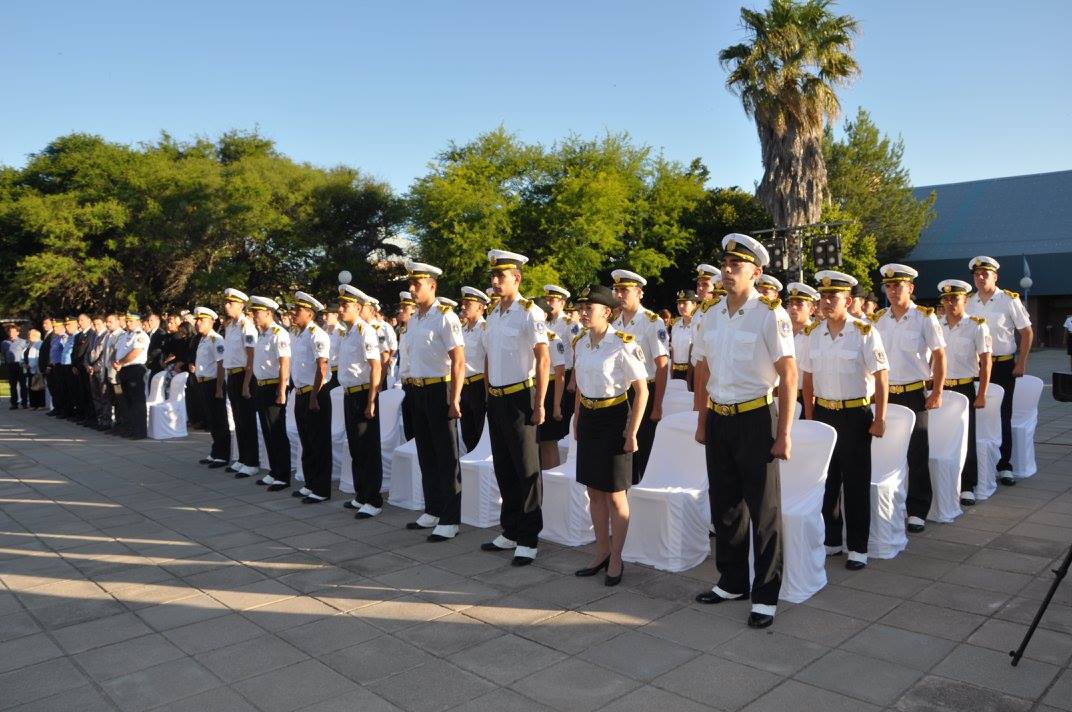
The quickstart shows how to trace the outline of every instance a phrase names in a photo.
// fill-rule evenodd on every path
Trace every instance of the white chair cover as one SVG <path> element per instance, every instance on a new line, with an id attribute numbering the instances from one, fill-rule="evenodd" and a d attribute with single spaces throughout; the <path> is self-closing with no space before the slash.
<path id="1" fill-rule="evenodd" d="M 461 523 L 483 528 L 499 525 L 502 501 L 495 476 L 491 453 L 490 430 L 486 421 L 479 441 L 473 450 L 460 458 L 462 487 L 461 504 Z"/>
<path id="2" fill-rule="evenodd" d="M 149 383 L 147 397 L 147 407 L 164 402 L 164 380 L 166 375 L 166 371 L 161 371 L 153 375 Z"/>
<path id="3" fill-rule="evenodd" d="M 989 498 L 997 489 L 996 466 L 1000 458 L 1001 430 L 1000 409 L 1005 393 L 1000 385 L 990 383 L 987 390 L 985 407 L 976 411 L 977 484 L 974 491 L 977 500 L 981 501 Z"/>
<path id="4" fill-rule="evenodd" d="M 405 442 L 404 432 L 401 416 L 401 406 L 404 394 L 401 388 L 392 388 L 378 393 L 377 402 L 379 412 L 381 435 L 381 454 L 383 473 L 383 490 L 390 490 L 392 467 L 392 456 L 395 449 Z"/>
<path id="5" fill-rule="evenodd" d="M 697 416 L 692 410 L 663 418 L 656 433 L 648 468 L 642 483 L 629 490 L 630 526 L 623 553 L 624 560 L 650 565 L 661 570 L 679 572 L 698 566 L 710 553 L 708 534 L 710 515 L 705 449 L 694 440 Z"/>
<path id="6" fill-rule="evenodd" d="M 927 518 L 932 521 L 950 523 L 962 514 L 959 498 L 961 487 L 961 474 L 967 456 L 968 432 L 968 410 L 970 404 L 966 396 L 956 392 L 943 392 L 942 407 L 928 411 L 928 426 L 929 466 L 932 489 L 932 502 Z"/>
<path id="7" fill-rule="evenodd" d="M 693 408 L 693 394 L 688 392 L 684 385 L 684 381 L 671 381 L 671 383 L 682 384 L 681 388 L 669 389 L 664 393 L 663 408 L 663 417 L 682 412 L 692 412 Z"/>
<path id="8" fill-rule="evenodd" d="M 688 394 L 691 399 L 692 395 L 688 390 L 687 381 L 680 379 L 676 380 L 671 378 L 667 380 L 666 394 L 668 395 L 673 392 L 682 392 Z"/>
<path id="9" fill-rule="evenodd" d="M 344 388 L 336 387 L 330 393 L 332 409 L 331 420 L 332 466 L 332 480 L 338 480 L 340 492 L 347 494 L 355 494 L 355 488 L 352 475 L 352 464 L 345 427 L 344 402 Z"/>
<path id="10" fill-rule="evenodd" d="M 1013 396 L 1012 421 L 1012 451 L 1011 455 L 1014 477 L 1022 479 L 1034 475 L 1037 470 L 1034 439 L 1038 420 L 1038 406 L 1044 384 L 1040 378 L 1030 375 L 1024 375 L 1017 381 Z"/>
<path id="11" fill-rule="evenodd" d="M 825 565 L 825 532 L 822 510 L 827 472 L 836 440 L 836 431 L 828 425 L 814 421 L 794 420 L 792 426 L 792 450 L 790 459 L 780 463 L 781 507 L 783 534 L 784 577 L 779 598 L 796 603 L 804 602 L 827 584 Z"/>
<path id="12" fill-rule="evenodd" d="M 286 430 L 290 444 L 292 478 L 298 482 L 304 482 L 304 477 L 301 462 L 302 448 L 296 422 L 295 409 L 295 395 L 292 391 L 286 406 L 285 423 Z"/>
<path id="13" fill-rule="evenodd" d="M 907 547 L 906 522 L 907 451 L 909 441 L 915 422 L 915 412 L 900 405 L 888 404 L 884 437 L 872 439 L 871 452 L 872 466 L 870 502 L 871 509 L 868 557 L 884 559 L 893 558 Z"/>
<path id="14" fill-rule="evenodd" d="M 389 503 L 395 506 L 412 510 L 423 510 L 425 505 L 420 467 L 417 456 L 416 440 L 414 439 L 399 446 L 392 451 L 391 472 L 391 482 L 389 490 Z"/>
<path id="15" fill-rule="evenodd" d="M 576 483 L 576 466 L 577 448 L 571 432 L 567 437 L 571 440 L 567 457 L 558 467 L 543 471 L 543 501 L 542 505 L 543 527 L 540 538 L 567 546 L 582 546 L 595 540 L 589 507 L 589 498 L 586 487 Z"/>
<path id="16" fill-rule="evenodd" d="M 151 387 L 159 387 L 156 392 L 158 399 L 148 406 L 148 436 L 153 439 L 166 439 L 186 437 L 188 433 L 187 428 L 187 416 L 185 400 L 186 383 L 189 374 L 185 372 L 178 373 L 172 378 L 168 400 L 162 400 L 163 380 L 163 371 L 154 376 L 151 383 Z"/>

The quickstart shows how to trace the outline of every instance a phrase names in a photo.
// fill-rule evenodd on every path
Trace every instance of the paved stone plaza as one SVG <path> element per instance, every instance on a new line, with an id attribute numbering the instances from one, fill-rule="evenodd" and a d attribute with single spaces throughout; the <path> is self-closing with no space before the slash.
<path id="1" fill-rule="evenodd" d="M 422 533 L 403 530 L 413 513 L 388 507 L 378 520 L 356 522 L 336 499 L 313 507 L 195 464 L 207 451 L 207 435 L 198 432 L 185 441 L 131 443 L 26 411 L 0 415 L 0 709 L 92 712 L 96 710 L 285 711 L 478 710 L 798 710 L 1072 710 L 1072 578 L 1064 582 L 1019 668 L 1009 667 L 1007 651 L 1015 647 L 1053 579 L 1049 571 L 1072 543 L 1072 406 L 1054 403 L 1047 387 L 1040 408 L 1038 475 L 974 507 L 952 525 L 931 525 L 898 557 L 852 574 L 831 561 L 828 587 L 803 605 L 781 605 L 773 629 L 746 629 L 747 603 L 697 606 L 691 596 L 712 584 L 713 562 L 679 575 L 627 564 L 623 584 L 615 590 L 571 575 L 587 559 L 585 552 L 544 544 L 534 567 L 510 568 L 507 557 L 478 551 L 490 533 L 466 527 L 452 543 L 427 544 Z M 1031 370 L 1048 382 L 1051 370 L 1068 368 L 1062 351 L 1036 354 Z"/>

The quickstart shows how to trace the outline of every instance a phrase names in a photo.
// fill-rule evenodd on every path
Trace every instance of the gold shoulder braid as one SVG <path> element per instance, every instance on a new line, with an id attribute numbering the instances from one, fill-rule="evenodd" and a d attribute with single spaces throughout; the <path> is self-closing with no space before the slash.
<path id="1" fill-rule="evenodd" d="M 985 317 L 973 316 L 968 317 L 977 324 L 982 325 L 986 323 Z"/>
<path id="2" fill-rule="evenodd" d="M 816 321 L 805 325 L 803 328 L 804 335 L 810 335 L 821 323 L 820 321 Z"/>
<path id="3" fill-rule="evenodd" d="M 764 296 L 760 296 L 759 300 L 766 305 L 770 310 L 774 310 L 781 305 L 781 300 L 777 298 L 771 299 Z"/>
<path id="4" fill-rule="evenodd" d="M 438 305 L 438 308 L 441 313 L 445 314 L 451 311 L 450 307 L 446 305 Z"/>
<path id="5" fill-rule="evenodd" d="M 635 337 L 629 333 L 615 330 L 614 334 L 624 343 L 630 343 L 634 341 Z"/>
<path id="6" fill-rule="evenodd" d="M 866 336 L 870 332 L 872 328 L 872 324 L 866 324 L 860 321 L 853 321 L 853 325 L 859 330 L 862 335 Z"/>
<path id="7" fill-rule="evenodd" d="M 655 322 L 659 320 L 659 315 L 654 312 L 650 310 L 646 310 L 645 313 L 648 318 L 650 322 Z"/>
<path id="8" fill-rule="evenodd" d="M 572 338 L 571 345 L 576 347 L 576 345 L 588 332 L 588 328 L 583 328 L 577 335 Z"/>
<path id="9" fill-rule="evenodd" d="M 935 309 L 919 305 L 916 305 L 916 309 L 925 316 L 929 317 L 934 314 L 934 310 Z"/>
<path id="10" fill-rule="evenodd" d="M 883 308 L 870 315 L 869 318 L 873 323 L 876 322 L 886 313 L 887 309 Z"/>
<path id="11" fill-rule="evenodd" d="M 1008 296 L 1013 299 L 1019 299 L 1019 293 L 1006 289 L 1001 290 Z"/>
<path id="12" fill-rule="evenodd" d="M 533 301 L 521 297 L 518 301 L 521 306 L 526 310 L 528 310 L 533 306 Z"/>
<path id="13" fill-rule="evenodd" d="M 720 303 L 722 297 L 710 297 L 706 299 L 701 307 L 701 311 L 705 313 L 712 307 Z"/>

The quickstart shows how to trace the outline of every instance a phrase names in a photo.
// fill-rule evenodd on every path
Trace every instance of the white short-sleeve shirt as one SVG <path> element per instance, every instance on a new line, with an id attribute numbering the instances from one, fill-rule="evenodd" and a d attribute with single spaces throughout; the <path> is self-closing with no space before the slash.
<path id="1" fill-rule="evenodd" d="M 491 387 L 502 387 L 525 381 L 535 375 L 535 345 L 548 343 L 547 330 L 544 312 L 530 300 L 515 298 L 504 312 L 501 303 L 487 315 L 487 328 L 484 332 L 484 344 L 488 365 L 487 378 Z"/>
<path id="2" fill-rule="evenodd" d="M 567 370 L 573 368 L 574 356 L 572 346 L 572 340 L 580 330 L 579 326 L 567 320 L 563 314 L 559 314 L 555 319 L 548 318 L 546 324 L 549 331 L 554 333 L 562 344 L 564 350 L 562 354 L 565 367 Z"/>
<path id="3" fill-rule="evenodd" d="M 338 373 L 339 384 L 344 387 L 369 384 L 371 375 L 370 361 L 378 361 L 380 357 L 379 340 L 377 333 L 368 323 L 358 318 L 353 325 L 348 327 L 339 340 Z"/>
<path id="4" fill-rule="evenodd" d="M 941 324 L 946 344 L 947 364 L 946 379 L 978 378 L 979 374 L 979 355 L 992 352 L 992 341 L 987 322 L 981 317 L 972 317 L 966 315 L 959 320 L 956 325 L 951 327 L 946 320 L 942 320 Z"/>
<path id="5" fill-rule="evenodd" d="M 310 323 L 296 335 L 292 343 L 292 355 L 291 378 L 295 387 L 302 387 L 314 385 L 319 359 L 329 360 L 330 354 L 330 337 L 325 331 L 314 323 Z"/>
<path id="6" fill-rule="evenodd" d="M 251 319 L 241 315 L 237 320 L 233 320 L 224 328 L 224 367 L 228 369 L 241 367 L 245 368 L 247 361 L 245 348 L 253 348 L 257 340 L 258 334 L 257 330 Z"/>
<path id="7" fill-rule="evenodd" d="M 754 288 L 746 303 L 731 315 L 728 311 L 728 300 L 723 296 L 710 305 L 703 320 L 699 322 L 693 346 L 693 353 L 697 360 L 706 360 L 710 374 L 707 386 L 708 394 L 714 402 L 726 405 L 748 401 L 769 394 L 779 379 L 774 364 L 784 357 L 793 357 L 795 353 L 791 323 L 785 309 L 773 302 L 763 300 Z"/>
<path id="8" fill-rule="evenodd" d="M 560 366 L 567 367 L 567 362 L 566 358 L 567 350 L 565 340 L 552 330 L 547 330 L 548 340 L 550 368 L 553 376 L 554 369 Z"/>
<path id="9" fill-rule="evenodd" d="M 484 332 L 487 327 L 486 321 L 482 318 L 470 326 L 463 325 L 463 334 L 465 350 L 465 374 L 467 378 L 474 375 L 483 373 L 485 364 Z"/>
<path id="10" fill-rule="evenodd" d="M 408 323 L 406 334 L 407 348 L 404 365 L 406 378 L 430 378 L 443 377 L 450 374 L 451 364 L 449 353 L 453 348 L 465 346 L 459 317 L 448 307 L 434 304 L 422 315 L 419 310 L 412 315 Z"/>
<path id="11" fill-rule="evenodd" d="M 675 365 L 688 365 L 690 361 L 690 355 L 693 337 L 693 323 L 695 320 L 695 316 L 690 319 L 687 325 L 683 316 L 673 321 L 670 332 L 671 338 L 670 342 L 672 355 L 672 360 Z"/>
<path id="12" fill-rule="evenodd" d="M 993 355 L 998 356 L 1007 356 L 1015 353 L 1018 346 L 1016 331 L 1031 326 L 1030 316 L 1017 293 L 999 289 L 984 303 L 977 292 L 973 294 L 967 300 L 965 311 L 968 315 L 983 317 L 989 328 L 993 343 Z"/>
<path id="13" fill-rule="evenodd" d="M 825 320 L 814 326 L 805 338 L 804 353 L 798 355 L 800 369 L 812 374 L 814 394 L 818 397 L 831 400 L 848 400 L 871 396 L 874 392 L 874 374 L 887 368 L 887 358 L 880 333 L 871 324 L 850 315 L 837 336 L 832 336 L 828 324 Z"/>
<path id="14" fill-rule="evenodd" d="M 613 329 L 631 334 L 634 336 L 644 355 L 644 361 L 648 381 L 652 380 L 656 377 L 657 368 L 656 359 L 661 356 L 669 356 L 669 338 L 665 324 L 655 312 L 647 309 L 640 309 L 627 324 L 624 320 L 624 312 L 610 325 Z"/>
<path id="15" fill-rule="evenodd" d="M 125 332 L 118 342 L 115 355 L 116 361 L 120 361 L 135 349 L 141 350 L 127 365 L 144 365 L 147 361 L 150 338 L 143 330 L 139 329 L 138 330 Z"/>
<path id="16" fill-rule="evenodd" d="M 254 346 L 254 357 L 253 368 L 254 376 L 259 380 L 279 378 L 280 374 L 279 358 L 291 357 L 291 338 L 289 332 L 280 325 L 272 323 L 263 331 L 259 333 Z"/>
<path id="17" fill-rule="evenodd" d="M 223 337 L 213 330 L 208 334 L 202 337 L 198 343 L 195 358 L 196 376 L 200 378 L 217 378 L 217 364 L 224 360 L 225 345 Z"/>
<path id="18" fill-rule="evenodd" d="M 598 344 L 593 346 L 588 331 L 583 329 L 575 339 L 574 347 L 575 359 L 574 372 L 578 390 L 582 396 L 593 399 L 602 399 L 616 397 L 625 393 L 634 381 L 647 379 L 647 372 L 643 363 L 644 356 L 633 336 L 610 328 Z"/>
<path id="19" fill-rule="evenodd" d="M 902 385 L 929 379 L 933 375 L 929 360 L 931 351 L 945 348 L 946 344 L 939 324 L 931 309 L 911 304 L 901 319 L 894 318 L 892 309 L 885 309 L 875 314 L 873 321 L 881 336 L 889 362 L 889 381 L 891 385 Z"/>

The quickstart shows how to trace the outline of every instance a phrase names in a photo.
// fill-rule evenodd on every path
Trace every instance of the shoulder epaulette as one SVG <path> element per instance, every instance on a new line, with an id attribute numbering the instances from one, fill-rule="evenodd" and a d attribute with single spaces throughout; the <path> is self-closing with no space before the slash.
<path id="1" fill-rule="evenodd" d="M 623 343 L 629 343 L 634 341 L 635 339 L 634 335 L 626 332 L 616 330 L 615 335 L 620 338 Z"/>
<path id="2" fill-rule="evenodd" d="M 923 314 L 925 316 L 929 317 L 934 314 L 934 310 L 935 309 L 919 305 L 916 305 L 916 310 Z"/>
<path id="3" fill-rule="evenodd" d="M 355 325 L 358 331 L 359 335 L 363 335 L 363 327 L 361 323 L 359 322 L 355 322 Z"/>
<path id="4" fill-rule="evenodd" d="M 770 310 L 774 310 L 781 305 L 781 300 L 777 298 L 772 299 L 764 296 L 760 296 L 759 300 L 766 305 Z"/>
<path id="5" fill-rule="evenodd" d="M 438 308 L 441 313 L 445 314 L 451 311 L 450 307 L 446 305 L 438 305 Z"/>
<path id="6" fill-rule="evenodd" d="M 886 313 L 887 309 L 883 308 L 875 312 L 868 317 L 873 323 L 876 322 Z"/>
<path id="7" fill-rule="evenodd" d="M 658 320 L 659 318 L 658 314 L 650 310 L 645 310 L 645 314 L 649 320 L 649 321 L 654 322 Z"/>
<path id="8" fill-rule="evenodd" d="M 1019 299 L 1020 296 L 1019 293 L 1006 289 L 1001 290 L 1008 296 L 1013 299 Z"/>
<path id="9" fill-rule="evenodd" d="M 316 331 L 318 327 L 315 323 L 311 322 L 310 322 L 309 326 L 309 330 L 311 333 Z"/>
<path id="10" fill-rule="evenodd" d="M 701 311 L 705 313 L 713 306 L 717 305 L 720 301 L 722 297 L 711 297 L 706 299 L 701 306 Z"/>
<path id="11" fill-rule="evenodd" d="M 558 338 L 558 337 L 555 332 L 549 329 L 547 329 L 547 335 L 549 339 L 553 339 Z"/>
<path id="12" fill-rule="evenodd" d="M 872 328 L 872 324 L 866 324 L 861 321 L 853 321 L 853 325 L 859 330 L 862 335 L 866 336 L 870 332 Z"/>
<path id="13" fill-rule="evenodd" d="M 804 335 L 810 335 L 821 323 L 820 321 L 816 321 L 805 325 L 803 328 Z"/>
<path id="14" fill-rule="evenodd" d="M 532 305 L 533 305 L 533 301 L 525 298 L 521 298 L 517 301 L 522 307 L 523 309 L 527 310 L 531 309 Z"/>
<path id="15" fill-rule="evenodd" d="M 982 325 L 986 323 L 985 317 L 973 316 L 968 317 L 977 324 Z"/>
<path id="16" fill-rule="evenodd" d="M 273 325 L 272 330 L 272 332 L 277 334 L 281 332 L 281 327 L 277 325 Z"/>
<path id="17" fill-rule="evenodd" d="M 670 325 L 673 326 L 677 324 L 681 319 L 683 317 L 672 317 L 670 321 Z"/>
<path id="18" fill-rule="evenodd" d="M 575 347 L 578 342 L 581 338 L 587 334 L 587 328 L 583 328 L 578 334 L 574 336 L 571 342 L 571 346 Z"/>

